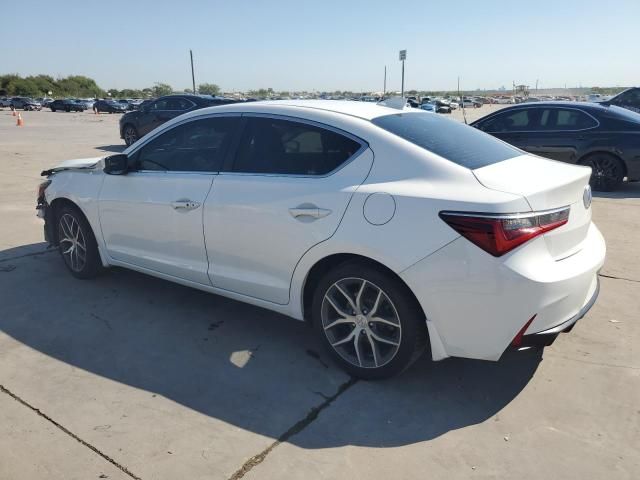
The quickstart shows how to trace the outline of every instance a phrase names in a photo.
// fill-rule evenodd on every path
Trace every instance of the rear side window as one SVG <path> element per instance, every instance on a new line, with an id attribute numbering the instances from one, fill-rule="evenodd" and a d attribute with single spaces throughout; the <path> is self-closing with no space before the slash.
<path id="1" fill-rule="evenodd" d="M 524 153 L 472 127 L 428 113 L 411 112 L 388 115 L 373 119 L 372 123 L 400 137 L 461 166 L 471 169 L 479 168 L 521 155 Z"/>
<path id="2" fill-rule="evenodd" d="M 578 110 L 568 109 L 557 109 L 557 114 L 555 117 L 555 123 L 552 127 L 558 130 L 575 130 L 591 128 L 597 126 L 597 122 L 590 116 Z"/>
<path id="3" fill-rule="evenodd" d="M 305 123 L 262 117 L 249 117 L 238 148 L 233 168 L 234 172 L 292 175 L 325 175 L 336 169 L 350 158 L 361 148 L 361 144 L 352 139 L 333 131 Z"/>

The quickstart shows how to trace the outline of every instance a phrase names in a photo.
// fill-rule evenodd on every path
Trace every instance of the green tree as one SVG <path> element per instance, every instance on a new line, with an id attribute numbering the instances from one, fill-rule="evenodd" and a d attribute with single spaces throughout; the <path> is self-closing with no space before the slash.
<path id="1" fill-rule="evenodd" d="M 198 85 L 198 90 L 197 90 L 199 94 L 210 95 L 218 95 L 220 92 L 220 88 L 218 85 L 211 83 L 204 83 Z"/>
<path id="2" fill-rule="evenodd" d="M 156 97 L 158 97 L 171 94 L 173 92 L 173 88 L 170 85 L 162 83 L 156 82 L 154 86 L 152 88 L 152 95 Z"/>

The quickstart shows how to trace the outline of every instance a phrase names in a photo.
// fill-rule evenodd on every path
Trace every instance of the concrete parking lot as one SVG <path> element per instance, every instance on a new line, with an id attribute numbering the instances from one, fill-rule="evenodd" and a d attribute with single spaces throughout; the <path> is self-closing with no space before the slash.
<path id="1" fill-rule="evenodd" d="M 455 359 L 434 363 L 424 357 L 402 376 L 383 382 L 353 381 L 330 362 L 306 325 L 271 312 L 117 268 L 90 282 L 72 279 L 55 251 L 47 250 L 34 208 L 40 171 L 64 159 L 98 156 L 124 149 L 117 130 L 118 115 L 78 113 L 24 112 L 25 127 L 17 128 L 9 110 L 0 111 L 0 479 L 296 479 L 345 478 L 354 479 L 479 478 L 637 479 L 640 471 L 640 258 L 640 184 L 629 184 L 617 193 L 594 196 L 593 216 L 608 242 L 608 258 L 601 274 L 601 296 L 593 309 L 574 329 L 542 352 L 509 353 L 498 363 Z M 486 106 L 467 110 L 469 121 L 500 107 Z"/>

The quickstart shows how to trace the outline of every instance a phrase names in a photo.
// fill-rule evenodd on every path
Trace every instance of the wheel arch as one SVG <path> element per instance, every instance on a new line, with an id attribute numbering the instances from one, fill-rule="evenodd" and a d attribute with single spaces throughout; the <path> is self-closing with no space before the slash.
<path id="1" fill-rule="evenodd" d="M 306 275 L 302 286 L 301 299 L 302 318 L 306 321 L 311 321 L 311 305 L 313 298 L 313 294 L 318 283 L 327 272 L 341 264 L 352 261 L 360 262 L 377 269 L 388 275 L 398 281 L 407 291 L 415 303 L 415 308 L 419 309 L 422 316 L 426 319 L 425 313 L 417 298 L 411 289 L 401 277 L 391 269 L 379 261 L 363 255 L 351 253 L 333 253 L 316 261 L 308 271 Z"/>
<path id="2" fill-rule="evenodd" d="M 604 154 L 609 155 L 616 158 L 621 164 L 623 168 L 625 178 L 628 174 L 628 168 L 626 163 L 622 157 L 615 152 L 602 149 L 596 149 L 584 154 L 579 158 L 576 163 L 580 165 L 584 165 L 584 162 L 591 156 L 599 154 Z"/>
<path id="3" fill-rule="evenodd" d="M 104 252 L 100 232 L 96 231 L 96 227 L 91 221 L 89 216 L 79 204 L 70 198 L 63 196 L 59 196 L 50 201 L 49 206 L 53 214 L 51 219 L 55 222 L 49 229 L 51 242 L 50 243 L 56 246 L 58 245 L 57 238 L 57 228 L 58 214 L 61 208 L 68 206 L 77 210 L 83 217 L 89 226 L 96 241 L 101 261 L 104 267 L 108 267 L 109 265 Z"/>

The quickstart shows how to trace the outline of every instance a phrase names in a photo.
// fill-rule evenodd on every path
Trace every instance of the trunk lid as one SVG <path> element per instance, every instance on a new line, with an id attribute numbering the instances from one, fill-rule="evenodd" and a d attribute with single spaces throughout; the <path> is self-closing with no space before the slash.
<path id="1" fill-rule="evenodd" d="M 590 167 L 577 166 L 530 155 L 523 155 L 474 170 L 473 173 L 481 184 L 490 189 L 520 195 L 526 199 L 533 211 L 541 211 L 570 206 L 570 210 L 568 223 L 543 235 L 552 256 L 557 260 L 567 257 L 579 251 L 586 236 L 591 221 L 590 192 L 585 194 L 591 173 Z M 588 201 L 585 206 L 584 197 L 588 195 Z"/>

